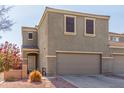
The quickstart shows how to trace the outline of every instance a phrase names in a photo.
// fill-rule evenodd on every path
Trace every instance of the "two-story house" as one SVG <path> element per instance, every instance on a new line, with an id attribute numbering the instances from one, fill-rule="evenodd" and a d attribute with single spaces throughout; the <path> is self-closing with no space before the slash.
<path id="1" fill-rule="evenodd" d="M 35 69 L 42 71 L 42 68 L 45 68 L 48 75 L 59 75 L 80 74 L 98 74 L 111 72 L 112 73 L 124 73 L 124 49 L 123 45 L 120 49 L 120 45 L 117 47 L 115 47 L 114 43 L 118 44 L 117 43 L 117 42 L 112 43 L 113 39 L 110 38 L 115 38 L 108 32 L 109 26 L 109 16 L 100 15 L 84 13 L 76 12 L 72 11 L 64 10 L 49 8 L 47 7 L 45 10 L 43 15 L 38 25 L 34 27 L 22 27 L 22 32 L 23 42 L 22 46 L 23 64 L 23 77 L 26 77 L 29 72 Z M 119 41 L 120 39 L 115 39 L 115 41 Z M 123 41 L 124 38 L 121 39 Z M 120 37 L 120 34 L 119 36 L 116 37 Z M 121 35 L 123 37 L 124 35 Z"/>
<path id="2" fill-rule="evenodd" d="M 113 60 L 111 64 L 112 70 L 111 72 L 116 73 L 124 73 L 124 34 L 115 33 L 109 32 L 109 46 L 113 59 Z"/>

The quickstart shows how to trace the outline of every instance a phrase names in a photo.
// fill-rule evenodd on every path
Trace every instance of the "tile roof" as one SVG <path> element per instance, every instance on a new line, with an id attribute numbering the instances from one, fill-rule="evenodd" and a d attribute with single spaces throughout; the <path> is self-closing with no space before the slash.
<path id="1" fill-rule="evenodd" d="M 120 35 L 119 33 L 113 32 L 109 32 L 109 34 L 113 34 Z"/>
<path id="2" fill-rule="evenodd" d="M 110 41 L 109 44 L 111 46 L 115 46 L 124 47 L 124 42 L 114 42 Z"/>
<path id="3" fill-rule="evenodd" d="M 121 33 L 109 32 L 109 36 L 113 36 L 120 37 L 124 37 L 124 34 L 122 33 Z"/>

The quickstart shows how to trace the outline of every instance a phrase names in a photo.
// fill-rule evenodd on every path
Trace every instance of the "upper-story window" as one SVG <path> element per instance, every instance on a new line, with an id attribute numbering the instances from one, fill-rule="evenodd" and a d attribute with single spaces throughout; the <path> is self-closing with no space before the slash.
<path id="1" fill-rule="evenodd" d="M 85 18 L 85 34 L 86 36 L 90 36 L 94 37 L 95 35 L 95 19 L 93 18 Z"/>
<path id="2" fill-rule="evenodd" d="M 28 34 L 28 40 L 33 40 L 33 34 L 34 33 L 30 32 Z"/>
<path id="3" fill-rule="evenodd" d="M 76 33 L 76 17 L 74 16 L 69 15 L 65 15 L 64 18 L 64 31 L 65 29 L 64 33 L 68 35 L 75 35 Z"/>
<path id="4" fill-rule="evenodd" d="M 119 37 L 112 37 L 112 41 L 115 42 L 119 42 Z"/>

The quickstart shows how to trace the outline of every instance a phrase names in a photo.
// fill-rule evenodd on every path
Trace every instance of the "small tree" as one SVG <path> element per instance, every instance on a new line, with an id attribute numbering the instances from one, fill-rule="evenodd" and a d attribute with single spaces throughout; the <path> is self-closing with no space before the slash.
<path id="1" fill-rule="evenodd" d="M 0 69 L 1 73 L 3 71 L 9 71 L 9 69 L 17 69 L 21 68 L 21 64 L 22 62 L 21 57 L 19 53 L 20 53 L 20 51 L 19 47 L 16 46 L 18 45 L 10 43 L 6 41 L 5 43 L 0 45 Z"/>
<path id="2" fill-rule="evenodd" d="M 10 10 L 12 7 L 12 6 L 7 7 L 3 6 L 0 6 L 0 31 L 10 31 L 12 26 L 13 26 L 14 23 L 7 14 Z M 1 36 L 0 36 L 1 39 L 3 37 Z"/>
<path id="3" fill-rule="evenodd" d="M 10 10 L 12 7 L 12 6 L 7 7 L 3 6 L 0 6 L 0 31 L 7 31 L 11 30 L 11 27 L 14 23 L 9 17 L 7 14 Z"/>

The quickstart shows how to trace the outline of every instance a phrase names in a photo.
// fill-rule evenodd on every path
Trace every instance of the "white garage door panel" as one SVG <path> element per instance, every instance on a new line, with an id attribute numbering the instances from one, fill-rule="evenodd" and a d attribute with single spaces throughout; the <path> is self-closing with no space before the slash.
<path id="1" fill-rule="evenodd" d="M 121 55 L 116 56 L 118 55 L 114 56 L 114 61 L 115 59 L 113 66 L 113 72 L 116 73 L 120 74 L 123 73 L 124 75 L 124 55 L 121 56 Z"/>
<path id="2" fill-rule="evenodd" d="M 58 53 L 57 56 L 57 73 L 60 74 L 98 74 L 100 69 L 100 57 L 99 55 L 85 54 L 62 54 Z"/>

